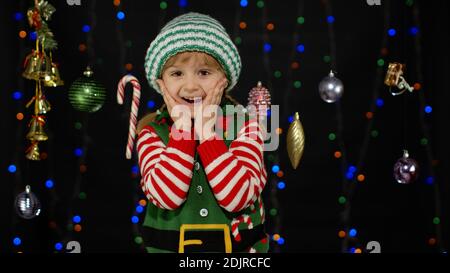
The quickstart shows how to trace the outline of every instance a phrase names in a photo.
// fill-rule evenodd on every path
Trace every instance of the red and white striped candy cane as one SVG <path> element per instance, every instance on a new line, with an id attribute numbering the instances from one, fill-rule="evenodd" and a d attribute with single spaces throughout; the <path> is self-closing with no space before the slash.
<path id="1" fill-rule="evenodd" d="M 257 201 L 258 201 L 258 207 L 261 219 L 261 223 L 264 223 L 265 219 L 264 207 L 263 206 L 261 195 L 258 197 L 254 196 L 250 205 L 251 213 L 252 213 L 256 212 L 256 208 L 254 203 Z"/>
<path id="2" fill-rule="evenodd" d="M 132 153 L 134 146 L 136 131 L 137 118 L 139 106 L 141 91 L 141 87 L 138 80 L 134 76 L 130 75 L 126 75 L 120 80 L 118 84 L 117 95 L 117 100 L 119 104 L 123 105 L 125 85 L 130 82 L 133 87 L 133 97 L 130 116 L 129 132 L 128 137 L 128 141 L 126 151 L 126 158 L 131 160 Z"/>
<path id="3" fill-rule="evenodd" d="M 232 234 L 235 240 L 235 241 L 240 242 L 241 240 L 241 236 L 240 236 L 238 227 L 240 223 L 246 223 L 248 228 L 249 229 L 253 229 L 253 224 L 250 217 L 248 215 L 244 214 L 239 216 L 238 217 L 233 219 L 231 223 L 231 228 Z"/>

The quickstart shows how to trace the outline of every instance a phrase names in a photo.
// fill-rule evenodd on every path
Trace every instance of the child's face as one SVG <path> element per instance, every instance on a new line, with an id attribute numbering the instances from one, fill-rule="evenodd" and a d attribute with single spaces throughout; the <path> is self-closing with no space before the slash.
<path id="1" fill-rule="evenodd" d="M 187 105 L 191 110 L 191 115 L 193 118 L 194 108 L 194 98 L 202 98 L 203 101 L 210 93 L 211 95 L 215 86 L 221 81 L 225 79 L 225 76 L 216 60 L 207 54 L 198 52 L 184 52 L 176 55 L 168 60 L 163 70 L 162 76 L 162 80 L 166 89 L 169 94 L 178 104 Z"/>

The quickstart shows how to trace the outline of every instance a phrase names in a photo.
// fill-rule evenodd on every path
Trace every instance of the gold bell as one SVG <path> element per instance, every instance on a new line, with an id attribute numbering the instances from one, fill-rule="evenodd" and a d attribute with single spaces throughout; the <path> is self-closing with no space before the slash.
<path id="1" fill-rule="evenodd" d="M 53 63 L 51 65 L 51 74 L 49 77 L 45 78 L 44 79 L 44 85 L 48 87 L 55 87 L 64 85 L 64 81 L 62 80 L 60 76 L 59 71 L 57 64 Z"/>
<path id="2" fill-rule="evenodd" d="M 26 58 L 25 63 L 25 69 L 21 76 L 31 80 L 41 80 L 50 79 L 52 71 L 51 66 L 51 61 L 49 57 L 42 53 L 35 51 L 31 52 Z"/>
<path id="3" fill-rule="evenodd" d="M 30 130 L 26 137 L 30 140 L 35 141 L 45 141 L 49 138 L 48 137 L 44 131 L 45 119 L 41 116 L 33 116 L 33 117 L 29 124 Z"/>
<path id="4" fill-rule="evenodd" d="M 44 81 L 50 81 L 52 78 L 52 63 L 50 58 L 44 54 L 43 60 L 42 62 L 40 74 L 40 78 L 39 79 Z"/>
<path id="5" fill-rule="evenodd" d="M 34 51 L 28 55 L 25 60 L 25 69 L 22 75 L 24 77 L 31 80 L 39 80 L 41 68 L 42 66 L 42 57 L 36 52 Z"/>
<path id="6" fill-rule="evenodd" d="M 40 159 L 40 154 L 38 144 L 38 142 L 33 142 L 29 148 L 27 149 L 26 154 L 26 158 L 30 160 L 37 161 L 41 160 Z"/>
<path id="7" fill-rule="evenodd" d="M 51 105 L 47 99 L 46 101 L 45 95 L 41 95 L 38 100 L 37 103 L 37 108 L 38 114 L 45 114 L 51 110 Z"/>

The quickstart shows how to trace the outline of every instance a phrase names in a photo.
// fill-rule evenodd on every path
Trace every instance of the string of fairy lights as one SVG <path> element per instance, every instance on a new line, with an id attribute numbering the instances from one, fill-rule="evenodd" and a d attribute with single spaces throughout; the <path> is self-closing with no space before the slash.
<path id="1" fill-rule="evenodd" d="M 21 211 L 35 213 L 32 215 L 19 213 L 20 216 L 28 221 L 40 215 L 32 211 L 36 209 L 40 211 L 41 207 L 38 196 L 47 197 L 43 205 L 44 214 L 48 222 L 48 228 L 53 232 L 49 237 L 54 252 L 60 252 L 64 251 L 64 244 L 76 237 L 72 232 L 80 232 L 82 217 L 71 210 L 78 206 L 75 199 L 85 199 L 85 192 L 78 192 L 81 187 L 79 177 L 76 178 L 75 189 L 76 198 L 69 200 L 66 212 L 67 222 L 67 230 L 59 224 L 57 219 L 59 211 L 57 207 L 63 201 L 60 197 L 55 189 L 56 184 L 54 179 L 55 151 L 53 137 L 49 138 L 46 147 L 48 152 L 40 151 L 32 161 L 28 156 L 25 160 L 24 152 L 24 148 L 22 139 L 24 126 L 22 122 L 24 118 L 24 107 L 25 92 L 23 91 L 26 87 L 22 77 L 18 77 L 17 89 L 13 92 L 12 96 L 13 100 L 19 101 L 16 116 L 18 123 L 16 135 L 16 145 L 17 149 L 12 157 L 13 164 L 9 164 L 8 171 L 14 174 L 16 187 L 15 192 L 20 192 L 24 187 L 24 181 L 33 181 L 32 185 L 39 191 L 36 197 L 31 191 L 29 197 L 23 193 L 18 196 L 16 200 L 20 197 L 31 201 L 31 203 L 37 202 L 39 205 L 32 208 L 20 208 Z M 29 29 L 25 26 L 26 16 L 22 11 L 26 10 L 25 1 L 20 1 L 18 6 L 18 11 L 14 13 L 13 17 L 17 24 L 18 28 L 20 62 L 17 71 L 23 71 L 23 60 L 26 53 L 27 45 L 35 43 L 39 35 L 36 30 L 26 31 Z M 12 240 L 13 252 L 21 253 L 32 247 L 30 244 L 32 233 L 22 231 L 29 224 L 20 219 L 14 211 L 12 224 L 14 232 Z M 83 163 L 82 149 L 75 147 L 74 153 Z M 36 172 L 37 169 L 44 170 L 43 166 L 47 166 L 45 175 Z M 37 3 L 42 5 L 47 3 L 42 1 Z M 35 184 L 35 181 L 43 181 L 43 183 Z M 83 165 L 80 165 L 80 173 L 83 169 Z M 51 109 L 48 104 L 46 110 L 48 111 Z M 47 191 L 41 191 L 44 187 Z M 58 84 L 64 83 L 60 80 Z M 52 136 L 52 132 L 47 133 Z M 22 177 L 22 173 L 27 174 Z"/>
<path id="2" fill-rule="evenodd" d="M 24 189 L 23 178 L 21 168 L 22 152 L 24 148 L 22 140 L 23 134 L 22 122 L 24 118 L 24 105 L 22 102 L 24 98 L 24 93 L 25 85 L 23 77 L 17 77 L 17 89 L 12 92 L 12 99 L 17 102 L 16 105 L 16 113 L 15 117 L 17 121 L 15 144 L 16 150 L 11 158 L 11 163 L 8 167 L 8 172 L 14 176 L 14 180 L 15 186 L 13 194 L 15 195 Z M 21 60 L 26 54 L 26 41 L 27 35 L 29 40 L 33 41 L 33 38 L 36 39 L 35 35 L 29 34 L 26 30 L 24 16 L 20 11 L 13 14 L 18 29 L 19 45 L 19 60 Z M 22 252 L 23 239 L 23 234 L 17 231 L 19 223 L 19 220 L 14 210 L 12 214 L 12 226 L 14 231 L 12 235 L 12 252 Z M 24 1 L 19 1 L 19 10 L 25 10 L 25 5 Z M 22 69 L 22 62 L 19 61 L 17 67 L 18 72 Z"/>
<path id="3" fill-rule="evenodd" d="M 444 247 L 442 233 L 442 226 L 441 222 L 442 212 L 441 196 L 439 181 L 435 181 L 435 171 L 434 169 L 436 160 L 431 147 L 431 138 L 430 129 L 426 121 L 428 117 L 432 114 L 432 106 L 427 104 L 424 92 L 418 92 L 421 109 L 423 109 L 420 113 L 420 121 L 423 137 L 420 141 L 426 151 L 428 175 L 425 181 L 427 185 L 432 185 L 434 188 L 434 216 L 430 219 L 428 219 L 430 225 L 434 227 L 429 233 L 427 243 L 431 246 L 437 246 L 438 251 L 443 253 L 447 251 Z M 414 37 L 414 43 L 416 66 L 416 77 L 418 81 L 414 86 L 416 90 L 420 91 L 422 86 L 418 83 L 424 83 L 424 78 L 422 70 L 422 59 L 421 36 L 421 25 L 418 2 L 417 3 L 410 0 L 405 3 L 409 6 L 413 6 L 411 11 L 414 25 L 408 29 L 409 34 Z"/>
<path id="4" fill-rule="evenodd" d="M 270 57 L 273 49 L 270 40 L 270 33 L 274 31 L 275 27 L 274 23 L 268 20 L 268 8 L 264 1 L 259 1 L 255 3 L 261 11 L 261 18 L 262 40 L 263 44 L 262 48 L 263 56 L 263 66 L 266 73 L 266 80 L 265 84 L 270 91 L 273 91 L 272 77 L 280 78 L 281 74 L 279 70 L 272 72 Z M 273 160 L 269 166 L 272 173 L 267 179 L 271 181 L 267 186 L 267 190 L 269 190 L 269 204 L 271 208 L 280 209 L 280 204 L 278 201 L 278 190 L 284 190 L 286 186 L 284 181 L 280 180 L 284 175 L 280 162 L 279 153 L 275 153 L 271 153 L 273 156 Z M 271 252 L 280 252 L 280 246 L 285 244 L 285 236 L 282 236 L 282 221 L 280 213 L 269 214 L 273 222 L 272 231 L 270 238 L 272 243 L 271 248 Z M 272 97 L 273 101 L 277 101 L 277 96 L 278 92 L 272 92 Z M 277 134 L 281 135 L 282 131 L 281 128 L 270 128 L 271 130 L 275 129 Z M 268 113 L 268 118 L 272 115 L 269 108 Z"/>
<path id="5" fill-rule="evenodd" d="M 119 71 L 120 75 L 132 73 L 134 67 L 132 63 L 128 61 L 131 55 L 133 45 L 131 40 L 126 39 L 124 32 L 124 21 L 126 20 L 125 1 L 114 0 L 113 3 L 116 19 L 116 31 L 119 47 Z M 130 174 L 130 178 L 133 182 L 135 191 L 132 197 L 132 203 L 133 203 L 131 215 L 132 230 L 133 240 L 140 250 L 144 251 L 143 239 L 140 230 L 140 216 L 145 214 L 145 208 L 148 202 L 142 196 L 140 188 L 139 177 L 139 169 L 137 163 L 137 159 L 133 158 Z M 153 109 L 155 105 L 154 101 L 150 100 L 147 103 L 147 109 Z M 128 120 L 127 112 L 124 112 L 121 118 Z"/>
<path id="6" fill-rule="evenodd" d="M 334 153 L 335 157 L 340 159 L 343 197 L 348 196 L 347 189 L 349 185 L 349 181 L 346 179 L 351 179 L 356 171 L 356 166 L 348 166 L 346 145 L 343 140 L 344 126 L 341 104 L 340 99 L 335 102 L 336 110 L 337 132 L 329 135 L 329 140 L 337 140 L 338 144 L 339 150 Z M 329 58 L 328 60 L 331 71 L 335 72 L 338 71 L 337 64 L 337 59 L 336 44 L 334 28 L 335 18 L 332 11 L 332 5 L 329 0 L 325 0 L 321 2 L 324 6 L 328 29 L 329 43 Z M 341 237 L 344 234 L 342 242 L 341 252 L 348 252 L 348 239 L 356 237 L 357 230 L 353 228 L 349 227 L 351 219 L 350 218 L 350 202 L 346 201 L 346 208 L 341 215 L 341 223 L 344 227 L 344 231 L 337 234 Z M 342 202 L 343 198 L 338 200 Z"/>
<path id="7" fill-rule="evenodd" d="M 351 226 L 351 221 L 350 217 L 351 211 L 351 201 L 357 184 L 356 180 L 361 183 L 365 181 L 365 176 L 362 172 L 364 165 L 364 160 L 367 154 L 367 151 L 371 136 L 376 137 L 378 133 L 373 129 L 374 119 L 373 117 L 378 108 L 382 106 L 383 102 L 379 97 L 380 85 L 382 81 L 384 72 L 384 66 L 379 64 L 384 63 L 384 62 L 379 61 L 377 66 L 376 75 L 373 87 L 372 96 L 372 100 L 370 104 L 370 110 L 365 115 L 368 121 L 366 128 L 362 146 L 360 150 L 359 158 L 355 167 L 354 165 L 347 167 L 345 163 L 341 173 L 345 174 L 345 178 L 343 181 L 342 194 L 339 196 L 338 201 L 344 208 L 341 217 L 341 223 L 343 227 L 338 233 L 338 237 L 342 239 L 341 252 L 362 253 L 363 250 L 360 246 L 349 248 L 350 240 L 353 244 L 357 239 L 358 230 Z M 387 42 L 390 13 L 387 5 L 385 5 L 384 16 L 384 35 L 381 44 L 380 56 L 377 60 L 382 60 L 381 57 L 387 54 Z M 333 133 L 329 133 L 329 140 L 334 141 L 337 136 Z M 334 21 L 329 13 L 328 15 L 330 26 Z M 334 153 L 336 158 L 340 158 L 339 153 L 342 153 L 338 151 Z M 335 60 L 333 53 L 331 59 Z M 337 137 L 342 138 L 342 133 Z M 341 145 L 340 146 L 343 150 L 345 146 Z M 342 132 L 342 128 L 339 130 Z"/>
<path id="8" fill-rule="evenodd" d="M 270 163 L 265 165 L 268 167 L 268 180 L 265 192 L 268 192 L 268 197 L 265 203 L 265 209 L 268 213 L 267 226 L 271 245 L 270 252 L 280 252 L 280 247 L 285 244 L 285 237 L 280 235 L 282 228 L 282 220 L 279 212 L 280 206 L 278 199 L 278 192 L 285 189 L 286 185 L 283 177 L 284 173 L 280 166 L 278 153 L 272 152 L 265 152 L 265 159 Z M 271 65 L 270 58 L 272 50 L 272 45 L 270 41 L 270 35 L 275 29 L 275 24 L 268 19 L 267 11 L 267 4 L 263 1 L 257 1 L 253 3 L 260 12 L 260 24 L 259 28 L 262 32 L 261 49 L 265 76 L 263 85 L 267 86 L 269 90 L 272 90 L 272 77 L 278 79 L 282 76 L 280 70 L 273 71 Z M 235 24 L 239 25 L 234 27 L 234 41 L 239 50 L 244 44 L 244 32 L 249 27 L 249 23 L 245 19 L 243 10 L 249 7 L 250 3 L 246 0 L 239 0 L 240 8 L 237 9 L 235 18 L 236 18 Z M 282 128 L 273 128 L 278 135 L 282 134 Z M 270 117 L 271 113 L 269 108 L 266 116 Z"/>
<path id="9" fill-rule="evenodd" d="M 385 3 L 384 16 L 384 36 L 381 45 L 380 55 L 377 61 L 377 70 L 372 94 L 372 99 L 369 111 L 364 114 L 368 122 L 366 128 L 362 146 L 360 150 L 358 160 L 356 165 L 347 165 L 345 144 L 342 140 L 343 122 L 341 118 L 338 118 L 338 134 L 329 133 L 329 140 L 334 141 L 337 139 L 341 139 L 338 145 L 340 149 L 334 153 L 334 157 L 341 160 L 342 172 L 344 174 L 342 194 L 338 199 L 339 204 L 343 205 L 344 209 L 341 215 L 341 223 L 343 227 L 338 233 L 338 237 L 342 239 L 342 246 L 341 251 L 345 253 L 361 253 L 366 251 L 365 247 L 360 241 L 358 237 L 358 230 L 352 226 L 351 213 L 351 202 L 358 185 L 367 179 L 363 171 L 370 139 L 378 138 L 379 134 L 378 130 L 374 129 L 374 122 L 377 110 L 380 110 L 384 106 L 384 101 L 379 93 L 380 89 L 384 90 L 386 86 L 381 86 L 383 79 L 386 63 L 385 59 L 389 52 L 387 46 L 389 39 L 394 39 L 398 31 L 390 26 L 390 6 Z M 419 93 L 421 104 L 420 120 L 424 136 L 420 141 L 427 151 L 429 175 L 425 179 L 425 184 L 434 184 L 435 190 L 434 196 L 435 204 L 435 216 L 431 219 L 435 229 L 432 236 L 429 238 L 427 243 L 431 246 L 438 245 L 439 251 L 444 251 L 442 245 L 442 234 L 440 222 L 440 194 L 437 183 L 434 183 L 434 172 L 432 168 L 433 158 L 429 141 L 430 137 L 427 125 L 425 121 L 425 116 L 431 114 L 432 110 L 432 106 L 425 104 L 424 93 L 420 92 L 422 88 L 420 82 L 424 82 L 421 76 L 420 64 L 421 56 L 419 33 L 418 8 L 414 1 L 409 0 L 404 4 L 408 7 L 414 6 L 415 10 L 415 25 L 410 27 L 404 26 L 410 36 L 414 37 L 417 55 L 415 59 L 417 68 L 418 82 L 414 84 L 414 90 Z M 335 40 L 332 25 L 335 21 L 329 1 L 323 1 L 327 14 L 327 20 L 329 24 L 329 37 L 331 53 L 331 68 L 336 70 L 335 47 Z M 338 117 L 342 115 L 339 103 L 336 103 Z"/>

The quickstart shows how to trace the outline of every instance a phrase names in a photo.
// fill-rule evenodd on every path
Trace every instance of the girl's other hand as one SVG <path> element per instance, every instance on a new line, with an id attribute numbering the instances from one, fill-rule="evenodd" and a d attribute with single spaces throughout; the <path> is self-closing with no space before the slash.
<path id="1" fill-rule="evenodd" d="M 195 131 L 201 142 L 211 137 L 214 133 L 214 126 L 216 122 L 217 116 L 217 108 L 221 101 L 223 94 L 225 88 L 227 84 L 227 79 L 225 78 L 218 81 L 215 87 L 207 94 L 206 98 L 202 101 L 196 101 L 197 105 L 194 106 L 195 111 L 194 116 L 194 127 Z"/>

